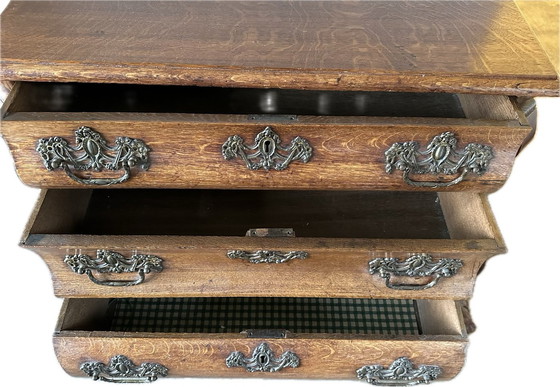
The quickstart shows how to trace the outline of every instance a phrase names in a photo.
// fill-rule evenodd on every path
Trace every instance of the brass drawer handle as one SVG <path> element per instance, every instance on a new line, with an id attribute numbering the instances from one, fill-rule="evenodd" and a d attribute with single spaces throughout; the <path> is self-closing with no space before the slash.
<path id="1" fill-rule="evenodd" d="M 168 375 L 168 369 L 162 365 L 157 363 L 143 363 L 137 367 L 130 359 L 123 355 L 118 355 L 111 358 L 108 365 L 101 362 L 86 362 L 81 364 L 80 368 L 83 372 L 94 380 L 98 380 L 117 383 L 143 383 L 156 381 L 160 377 L 164 377 Z"/>
<path id="2" fill-rule="evenodd" d="M 96 258 L 83 254 L 66 255 L 64 261 L 76 274 L 87 274 L 91 281 L 98 285 L 113 286 L 131 286 L 141 284 L 145 279 L 145 275 L 153 271 L 160 272 L 163 270 L 162 259 L 154 255 L 134 254 L 128 259 L 116 252 L 108 250 L 97 250 Z M 130 281 L 118 280 L 99 280 L 93 275 L 92 271 L 96 271 L 100 273 L 125 273 L 138 272 L 138 278 Z"/>
<path id="3" fill-rule="evenodd" d="M 467 173 L 473 173 L 481 175 L 487 172 L 488 164 L 494 156 L 491 146 L 474 143 L 468 143 L 463 151 L 456 151 L 457 137 L 453 132 L 444 132 L 432 139 L 425 151 L 420 151 L 418 142 L 414 141 L 395 143 L 385 152 L 386 160 L 386 172 L 390 174 L 396 169 L 403 171 L 403 179 L 407 184 L 418 187 L 428 187 L 432 188 L 447 187 L 457 184 L 463 180 Z M 427 174 L 460 175 L 450 181 L 416 181 L 409 177 L 414 174 L 420 175 Z"/>
<path id="4" fill-rule="evenodd" d="M 37 145 L 36 150 L 40 155 L 47 170 L 63 169 L 69 177 L 80 183 L 88 185 L 111 185 L 124 182 L 129 179 L 132 167 L 139 167 L 147 171 L 150 165 L 149 155 L 150 149 L 142 140 L 126 137 L 118 137 L 115 142 L 115 146 L 109 146 L 101 134 L 89 127 L 82 126 L 75 131 L 77 145 L 73 147 L 69 145 L 68 141 L 60 137 L 53 137 L 40 139 Z M 118 171 L 123 170 L 122 176 L 114 178 L 83 178 L 76 175 L 74 171 L 85 171 L 93 170 L 98 172 L 104 170 Z"/>
<path id="5" fill-rule="evenodd" d="M 296 259 L 305 259 L 310 255 L 304 251 L 294 251 L 286 252 L 266 250 L 259 250 L 254 252 L 238 250 L 229 250 L 226 254 L 228 258 L 245 260 L 251 263 L 282 263 Z"/>
<path id="6" fill-rule="evenodd" d="M 300 360 L 296 354 L 288 350 L 278 357 L 273 353 L 268 344 L 263 342 L 257 346 L 253 352 L 251 357 L 247 357 L 242 353 L 238 351 L 232 352 L 226 359 L 226 365 L 228 368 L 237 367 L 245 368 L 249 372 L 277 372 L 285 368 L 290 367 L 295 368 L 299 366 Z"/>
<path id="7" fill-rule="evenodd" d="M 378 258 L 374 259 L 369 262 L 369 274 L 379 274 L 381 278 L 385 278 L 387 287 L 392 289 L 401 290 L 424 290 L 432 287 L 438 282 L 441 277 L 449 277 L 454 276 L 463 265 L 462 261 L 458 259 L 442 258 L 436 262 L 433 261 L 433 256 L 424 253 L 420 254 L 415 254 L 403 261 L 399 261 L 395 258 Z M 424 285 L 398 284 L 394 284 L 391 280 L 391 276 L 426 277 L 433 277 L 432 281 Z"/>
<path id="8" fill-rule="evenodd" d="M 236 157 L 241 158 L 245 163 L 248 169 L 253 170 L 263 169 L 268 170 L 272 169 L 280 171 L 286 169 L 292 161 L 301 160 L 301 162 L 306 163 L 312 158 L 313 150 L 308 141 L 298 136 L 294 138 L 288 146 L 282 146 L 280 137 L 271 127 L 267 126 L 264 130 L 257 134 L 252 145 L 246 145 L 243 138 L 238 135 L 234 135 L 229 137 L 222 147 L 222 154 L 225 160 L 230 160 Z M 256 161 L 251 160 L 256 159 Z"/>
<path id="9" fill-rule="evenodd" d="M 377 364 L 364 366 L 356 371 L 358 379 L 363 380 L 373 385 L 388 386 L 412 386 L 420 384 L 428 384 L 432 381 L 436 380 L 442 373 L 441 367 L 434 365 L 421 365 L 416 368 L 410 359 L 406 357 L 401 357 L 397 359 L 386 369 L 382 366 Z"/>

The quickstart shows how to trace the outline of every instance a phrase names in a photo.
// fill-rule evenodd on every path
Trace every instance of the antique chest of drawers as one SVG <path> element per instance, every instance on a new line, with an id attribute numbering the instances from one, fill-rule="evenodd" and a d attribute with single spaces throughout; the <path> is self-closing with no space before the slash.
<path id="1" fill-rule="evenodd" d="M 21 239 L 21 246 L 40 255 L 51 273 L 55 296 L 64 299 L 53 339 L 57 359 L 66 373 L 111 382 L 150 382 L 181 377 L 262 378 L 361 380 L 376 385 L 411 385 L 453 379 L 464 366 L 469 335 L 474 329 L 468 308 L 477 276 L 489 258 L 507 251 L 487 198 L 506 183 L 518 154 L 535 135 L 534 97 L 558 95 L 557 73 L 516 5 L 511 2 L 249 2 L 10 2 L 2 16 L 2 79 L 10 93 L 2 106 L 2 133 L 22 183 L 42 190 Z"/>

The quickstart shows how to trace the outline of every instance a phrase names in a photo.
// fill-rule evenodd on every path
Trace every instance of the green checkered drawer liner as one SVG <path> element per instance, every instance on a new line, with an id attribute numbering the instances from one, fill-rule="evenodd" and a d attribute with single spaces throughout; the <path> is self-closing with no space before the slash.
<path id="1" fill-rule="evenodd" d="M 237 333 L 249 329 L 284 329 L 296 333 L 346 333 L 369 334 L 419 334 L 420 330 L 414 300 L 314 298 L 136 298 L 111 300 L 113 313 L 110 330 L 130 332 L 172 332 L 195 333 Z"/>

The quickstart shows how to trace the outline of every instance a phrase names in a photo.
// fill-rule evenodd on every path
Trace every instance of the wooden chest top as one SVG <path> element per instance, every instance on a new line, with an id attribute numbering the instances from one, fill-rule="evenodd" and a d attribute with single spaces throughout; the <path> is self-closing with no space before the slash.
<path id="1" fill-rule="evenodd" d="M 500 1 L 461 2 L 453 1 L 290 2 L 282 1 L 253 2 L 146 2 L 142 1 L 104 2 L 22 2 L 11 2 L 2 16 L 1 44 L 2 48 L 1 75 L 4 80 L 100 82 L 282 88 L 461 92 L 515 95 L 557 95 L 559 86 L 556 73 L 515 3 Z"/>

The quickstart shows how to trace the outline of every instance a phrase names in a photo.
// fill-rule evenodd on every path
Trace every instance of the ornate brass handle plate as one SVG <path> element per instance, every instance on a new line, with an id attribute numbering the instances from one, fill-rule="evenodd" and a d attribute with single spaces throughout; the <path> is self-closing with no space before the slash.
<path id="1" fill-rule="evenodd" d="M 76 274 L 87 274 L 91 281 L 99 285 L 112 286 L 131 286 L 141 284 L 145 279 L 145 274 L 152 272 L 160 272 L 163 270 L 162 259 L 154 255 L 134 254 L 129 259 L 116 252 L 108 250 L 98 250 L 95 258 L 85 254 L 66 255 L 64 261 Z M 122 280 L 99 280 L 93 275 L 93 271 L 100 273 L 128 273 L 137 272 L 139 277 L 135 280 L 128 281 Z"/>
<path id="2" fill-rule="evenodd" d="M 75 131 L 76 146 L 70 146 L 67 140 L 57 136 L 53 137 L 40 139 L 37 145 L 36 150 L 40 155 L 47 170 L 63 169 L 70 178 L 80 183 L 88 185 L 112 185 L 127 181 L 131 174 L 131 168 L 136 167 L 146 170 L 150 167 L 149 155 L 150 149 L 142 140 L 126 137 L 117 137 L 114 146 L 110 146 L 100 133 L 87 126 L 82 126 Z M 86 171 L 93 170 L 99 172 L 104 170 L 117 171 L 123 171 L 122 176 L 114 178 L 83 178 L 77 175 L 75 171 Z"/>
<path id="3" fill-rule="evenodd" d="M 253 170 L 257 170 L 261 169 L 268 170 L 272 169 L 280 171 L 286 169 L 292 161 L 300 160 L 301 162 L 306 163 L 311 159 L 313 153 L 313 149 L 307 140 L 299 136 L 295 137 L 288 146 L 283 146 L 279 135 L 268 125 L 265 129 L 256 135 L 253 145 L 247 145 L 242 137 L 238 135 L 233 135 L 229 137 L 222 147 L 222 154 L 225 160 L 230 160 L 237 157 L 241 158 L 245 163 L 248 169 Z"/>
<path id="4" fill-rule="evenodd" d="M 423 253 L 421 254 L 415 254 L 403 261 L 400 261 L 395 258 L 378 258 L 374 259 L 369 262 L 369 273 L 373 275 L 378 273 L 381 278 L 385 278 L 387 287 L 392 289 L 401 290 L 424 290 L 433 287 L 443 277 L 453 277 L 464 264 L 460 259 L 442 258 L 435 263 L 432 256 L 428 254 Z M 432 278 L 431 282 L 424 285 L 394 284 L 391 280 L 391 276 L 423 277 Z"/>
<path id="5" fill-rule="evenodd" d="M 255 349 L 250 357 L 245 356 L 244 354 L 238 351 L 232 352 L 226 359 L 226 365 L 228 368 L 235 367 L 240 367 L 244 368 L 249 372 L 277 372 L 285 368 L 290 367 L 295 368 L 299 366 L 300 360 L 296 354 L 290 351 L 286 351 L 277 358 L 267 343 L 260 343 Z"/>
<path id="6" fill-rule="evenodd" d="M 130 359 L 123 355 L 118 355 L 111 358 L 108 365 L 101 362 L 86 362 L 81 364 L 80 368 L 83 372 L 94 380 L 118 383 L 141 383 L 152 382 L 158 379 L 158 377 L 165 377 L 168 373 L 168 369 L 160 364 L 156 363 L 143 363 L 137 367 Z"/>
<path id="7" fill-rule="evenodd" d="M 442 369 L 438 366 L 434 365 L 421 365 L 416 368 L 410 359 L 406 357 L 401 357 L 397 359 L 387 368 L 377 364 L 364 366 L 356 371 L 358 379 L 364 380 L 373 385 L 388 386 L 412 386 L 420 384 L 428 384 L 432 381 L 437 379 L 442 373 Z"/>
<path id="8" fill-rule="evenodd" d="M 231 259 L 239 259 L 247 261 L 251 263 L 282 263 L 297 259 L 306 259 L 309 255 L 306 251 L 295 251 L 285 252 L 269 250 L 260 250 L 252 252 L 251 251 L 233 250 L 229 250 L 226 255 Z"/>
<path id="9" fill-rule="evenodd" d="M 414 141 L 395 143 L 385 152 L 386 160 L 386 172 L 391 173 L 395 170 L 403 170 L 403 179 L 407 184 L 418 187 L 427 187 L 434 188 L 447 187 L 457 184 L 462 181 L 468 173 L 482 175 L 487 171 L 490 160 L 494 157 L 491 146 L 474 143 L 467 144 L 462 152 L 456 150 L 458 140 L 456 135 L 451 132 L 444 132 L 434 137 L 427 147 L 426 151 L 421 151 L 418 142 Z M 426 175 L 424 174 L 439 175 L 459 175 L 453 179 L 446 181 L 435 181 L 413 180 L 410 175 Z"/>

